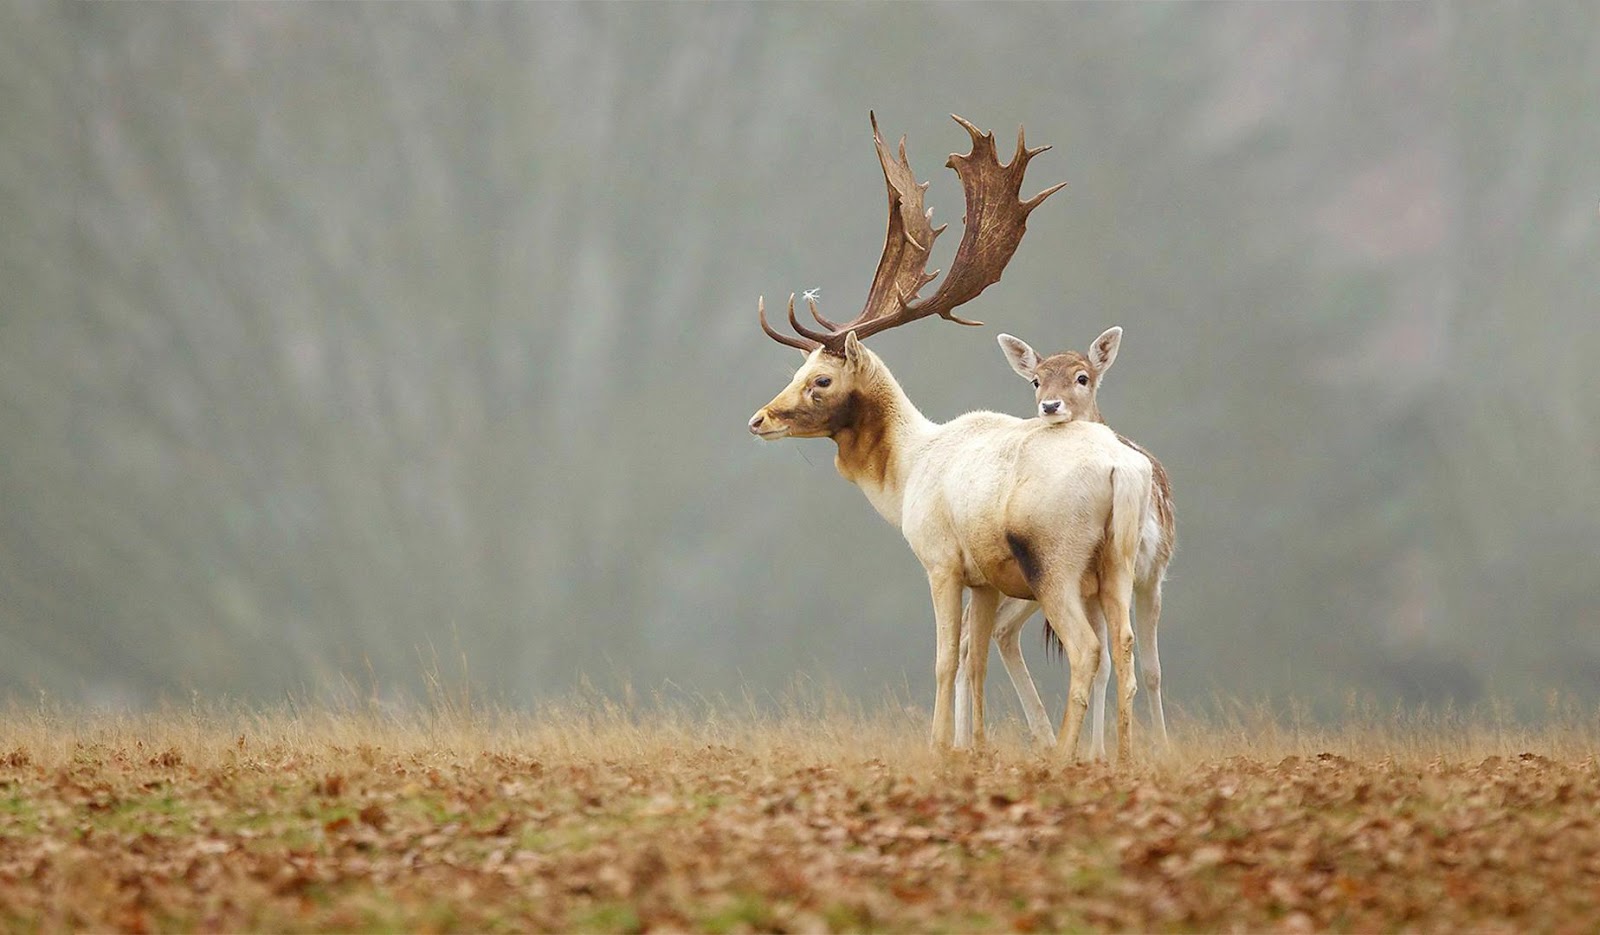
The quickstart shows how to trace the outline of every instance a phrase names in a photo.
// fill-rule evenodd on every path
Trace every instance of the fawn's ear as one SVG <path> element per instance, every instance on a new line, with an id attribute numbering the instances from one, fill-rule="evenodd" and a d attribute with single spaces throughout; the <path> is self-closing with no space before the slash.
<path id="1" fill-rule="evenodd" d="M 1122 327 L 1114 326 L 1105 331 L 1094 341 L 1089 350 L 1088 357 L 1100 376 L 1110 369 L 1117 355 L 1122 334 Z"/>
<path id="2" fill-rule="evenodd" d="M 996 338 L 1013 370 L 1024 379 L 1032 382 L 1036 377 L 1036 370 L 1041 358 L 1026 342 L 1009 334 L 1001 333 Z"/>

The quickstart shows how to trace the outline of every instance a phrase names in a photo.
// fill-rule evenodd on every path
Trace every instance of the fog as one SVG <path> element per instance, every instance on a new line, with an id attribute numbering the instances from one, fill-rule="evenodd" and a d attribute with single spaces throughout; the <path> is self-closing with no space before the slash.
<path id="1" fill-rule="evenodd" d="M 922 411 L 940 421 L 979 407 L 1029 415 L 1032 390 L 1010 373 L 993 337 L 1008 330 L 1043 350 L 1080 348 L 1113 323 L 1126 333 L 1099 400 L 1110 424 L 1158 454 L 1173 477 L 1179 526 L 1161 633 L 1168 703 L 1196 710 L 1233 698 L 1334 711 L 1351 696 L 1404 705 L 1600 698 L 1600 264 L 1600 8 L 1593 4 L 527 5 L 126 5 L 19 3 L 0 8 L 0 282 L 0 696 L 137 707 L 194 694 L 265 702 L 335 691 L 414 699 L 443 677 L 513 707 L 573 693 L 770 698 L 801 682 L 862 699 L 932 697 L 933 622 L 924 574 L 901 538 L 834 469 L 831 441 L 755 442 L 744 426 L 799 362 L 756 327 L 756 299 L 812 288 L 835 319 L 861 307 L 883 241 L 884 197 L 866 115 L 906 145 L 937 222 L 952 222 L 930 266 L 947 266 L 959 236 L 962 191 L 943 160 L 968 142 L 949 114 L 1056 148 L 1033 161 L 1024 194 L 1068 181 L 1037 213 L 1003 280 L 961 311 L 984 329 L 925 320 L 871 339 Z M 1066 670 L 1038 657 L 1033 670 L 1058 711 Z"/>

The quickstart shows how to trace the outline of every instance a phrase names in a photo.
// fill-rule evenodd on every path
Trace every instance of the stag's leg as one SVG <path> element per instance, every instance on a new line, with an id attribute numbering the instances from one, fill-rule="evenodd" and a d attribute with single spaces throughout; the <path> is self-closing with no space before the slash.
<path id="1" fill-rule="evenodd" d="M 1100 602 L 1112 648 L 1111 655 L 1119 686 L 1118 709 L 1118 733 L 1119 763 L 1124 765 L 1132 762 L 1132 721 L 1133 699 L 1137 691 L 1137 684 L 1133 669 L 1134 653 L 1134 638 L 1129 610 L 1132 597 L 1132 569 L 1114 565 L 1102 572 Z"/>
<path id="2" fill-rule="evenodd" d="M 1042 601 L 1048 621 L 1061 638 L 1066 650 L 1070 669 L 1069 693 L 1058 738 L 1058 751 L 1069 760 L 1076 760 L 1078 743 L 1090 696 L 1090 686 L 1096 675 L 1100 655 L 1099 640 L 1089 623 L 1077 581 L 1073 580 L 1068 587 L 1055 587 Z"/>
<path id="3" fill-rule="evenodd" d="M 1164 747 L 1170 744 L 1164 717 L 1164 709 L 1161 691 L 1161 667 L 1157 642 L 1157 633 L 1162 603 L 1162 587 L 1159 573 L 1152 582 L 1135 585 L 1136 611 L 1136 628 L 1141 675 L 1148 694 L 1148 701 L 1152 725 L 1159 743 Z"/>
<path id="4" fill-rule="evenodd" d="M 1103 761 L 1107 759 L 1105 740 L 1105 709 L 1107 690 L 1112 667 L 1109 641 L 1103 612 L 1098 599 L 1085 602 L 1085 611 L 1100 644 L 1100 656 L 1093 683 L 1088 716 L 1090 723 L 1090 752 L 1093 759 Z"/>
<path id="5" fill-rule="evenodd" d="M 972 588 L 967 610 L 967 621 L 970 625 L 970 632 L 963 632 L 963 640 L 968 642 L 969 652 L 965 660 L 967 664 L 968 690 L 971 708 L 970 725 L 973 747 L 983 747 L 986 738 L 985 717 L 985 686 L 990 644 L 996 621 L 996 608 L 1000 595 L 993 587 Z"/>
<path id="6" fill-rule="evenodd" d="M 1055 733 L 1049 722 L 1048 715 L 1024 659 L 1021 648 L 1021 635 L 1025 624 L 1038 607 L 1038 603 L 1014 599 L 1003 600 L 997 613 L 995 637 L 1002 659 L 1024 712 L 1025 717 L 1037 743 L 1047 747 L 1055 744 Z"/>
<path id="7" fill-rule="evenodd" d="M 963 610 L 962 605 L 963 584 L 959 577 L 947 573 L 930 571 L 929 576 L 931 594 L 935 612 L 937 637 L 935 667 L 936 691 L 932 732 L 932 741 L 937 748 L 947 749 L 952 746 L 954 738 L 953 699 L 957 672 Z"/>

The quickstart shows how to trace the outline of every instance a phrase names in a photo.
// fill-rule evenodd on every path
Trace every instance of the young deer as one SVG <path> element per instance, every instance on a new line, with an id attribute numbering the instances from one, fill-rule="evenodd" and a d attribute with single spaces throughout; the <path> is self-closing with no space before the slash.
<path id="1" fill-rule="evenodd" d="M 1119 435 L 1121 442 L 1149 459 L 1153 470 L 1152 499 L 1141 534 L 1135 572 L 1136 627 L 1141 675 L 1148 692 L 1151 720 L 1161 743 L 1168 742 L 1160 687 L 1161 675 L 1157 638 L 1164 576 L 1175 547 L 1175 526 L 1170 479 L 1159 461 L 1137 444 Z M 1114 326 L 1095 339 L 1087 355 L 1070 350 L 1045 358 L 1020 339 L 1002 333 L 997 339 L 1013 369 L 1034 386 L 1039 420 L 1052 424 L 1086 421 L 1104 424 L 1097 404 L 1097 392 L 1118 351 L 1123 329 Z M 1044 709 L 1020 653 L 1020 630 L 1036 606 L 1008 600 L 999 610 L 994 635 L 1028 721 L 1037 735 L 1047 724 Z M 1092 752 L 1104 756 L 1103 717 L 1108 668 L 1103 662 L 1097 671 L 1090 711 Z M 968 699 L 958 696 L 958 734 L 964 740 L 968 719 L 961 708 Z M 964 639 L 962 669 L 967 665 L 971 644 Z M 1090 605 L 1091 624 L 1099 631 L 1101 624 Z"/>
<path id="2" fill-rule="evenodd" d="M 938 275 L 925 272 L 927 255 L 942 228 L 932 228 L 902 143 L 896 160 L 873 126 L 874 140 L 889 192 L 889 223 L 885 246 L 864 310 L 847 324 L 831 323 L 807 300 L 822 332 L 799 323 L 790 298 L 788 317 L 797 337 L 772 330 L 759 303 L 757 316 L 768 336 L 807 355 L 789 385 L 749 420 L 749 430 L 760 438 L 827 437 L 837 443 L 836 469 L 860 488 L 877 511 L 900 530 L 927 572 L 937 622 L 936 695 L 932 736 L 937 746 L 950 747 L 954 739 L 954 694 L 966 588 L 972 592 L 968 615 L 975 645 L 988 646 L 1001 596 L 1039 602 L 1065 645 L 1072 682 L 1060 732 L 1061 747 L 1070 757 L 1076 749 L 1100 655 L 1100 639 L 1090 624 L 1081 591 L 1086 576 L 1099 582 L 1098 607 L 1108 624 L 1119 685 L 1119 752 L 1124 763 L 1132 756 L 1133 641 L 1130 610 L 1137 550 L 1152 485 L 1151 463 L 1101 424 L 1083 421 L 1060 427 L 991 412 L 974 412 L 940 425 L 919 413 L 881 359 L 860 342 L 879 331 L 934 315 L 968 325 L 951 313 L 997 280 L 1024 234 L 1027 215 L 1060 185 L 1024 202 L 1017 199 L 1027 162 L 1044 149 L 1027 149 L 1021 131 L 1012 163 L 1000 164 L 992 136 L 957 117 L 972 139 L 971 153 L 949 157 L 966 194 L 966 226 L 949 273 L 932 296 L 919 299 L 918 291 Z M 983 738 L 982 695 L 973 694 L 975 741 Z M 973 656 L 970 679 L 981 686 L 988 658 Z"/>

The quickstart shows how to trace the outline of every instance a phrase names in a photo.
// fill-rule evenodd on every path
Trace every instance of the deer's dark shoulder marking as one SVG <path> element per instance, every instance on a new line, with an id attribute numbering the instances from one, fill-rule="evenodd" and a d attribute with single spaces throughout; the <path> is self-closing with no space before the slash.
<path id="1" fill-rule="evenodd" d="M 1016 560 L 1025 579 L 1031 586 L 1037 589 L 1042 572 L 1042 568 L 1031 546 L 1027 540 L 1013 531 L 1007 531 L 1006 538 L 1007 545 L 1012 555 Z"/>

